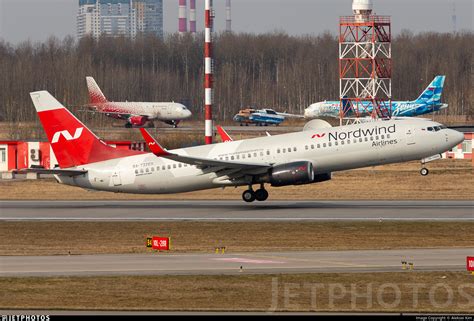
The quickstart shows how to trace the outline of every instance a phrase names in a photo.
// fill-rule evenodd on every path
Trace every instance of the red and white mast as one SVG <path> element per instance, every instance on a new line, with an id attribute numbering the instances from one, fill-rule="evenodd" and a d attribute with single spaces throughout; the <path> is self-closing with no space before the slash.
<path id="1" fill-rule="evenodd" d="M 195 34 L 196 32 L 196 0 L 190 0 L 189 21 L 189 30 L 191 34 Z"/>
<path id="2" fill-rule="evenodd" d="M 212 144 L 213 130 L 212 115 L 213 93 L 213 69 L 212 36 L 213 14 L 212 4 L 212 0 L 205 0 L 205 44 L 204 48 L 205 72 L 205 132 L 205 144 Z"/>
<path id="3" fill-rule="evenodd" d="M 187 32 L 187 20 L 186 16 L 187 6 L 187 1 L 185 0 L 179 0 L 179 22 L 178 31 L 181 36 Z"/>

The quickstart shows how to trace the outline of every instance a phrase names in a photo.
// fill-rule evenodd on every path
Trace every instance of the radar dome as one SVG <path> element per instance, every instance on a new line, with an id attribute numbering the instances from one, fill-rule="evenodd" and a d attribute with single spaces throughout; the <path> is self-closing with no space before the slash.
<path id="1" fill-rule="evenodd" d="M 373 4 L 372 0 L 353 0 L 352 6 L 354 17 L 355 15 L 356 20 L 366 20 L 372 13 L 373 8 Z"/>

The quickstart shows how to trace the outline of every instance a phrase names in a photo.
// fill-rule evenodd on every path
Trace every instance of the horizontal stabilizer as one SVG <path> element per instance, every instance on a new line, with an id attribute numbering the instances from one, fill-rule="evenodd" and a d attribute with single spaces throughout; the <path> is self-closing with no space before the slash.
<path id="1" fill-rule="evenodd" d="M 63 169 L 54 169 L 34 168 L 29 168 L 25 169 L 21 169 L 15 172 L 21 174 L 31 173 L 44 174 L 48 174 L 66 176 L 77 176 L 85 174 L 89 171 L 85 170 L 81 170 Z"/>

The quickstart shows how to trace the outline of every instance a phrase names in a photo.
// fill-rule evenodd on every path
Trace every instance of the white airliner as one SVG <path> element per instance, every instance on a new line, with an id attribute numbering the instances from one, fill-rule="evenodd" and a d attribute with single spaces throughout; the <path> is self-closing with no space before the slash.
<path id="1" fill-rule="evenodd" d="M 310 123 L 300 132 L 206 145 L 167 151 L 142 128 L 140 129 L 152 153 L 117 149 L 107 145 L 95 135 L 81 122 L 45 90 L 30 94 L 59 164 L 60 168 L 42 171 L 54 174 L 60 183 L 90 189 L 128 193 L 159 194 L 185 192 L 229 186 L 249 186 L 241 197 L 247 202 L 267 200 L 268 194 L 263 185 L 282 186 L 316 183 L 331 179 L 332 172 L 376 165 L 417 160 L 430 160 L 463 141 L 463 134 L 432 121 L 417 119 L 382 120 L 334 128 L 320 119 Z M 260 189 L 253 190 L 252 185 L 258 185 Z"/>
<path id="2" fill-rule="evenodd" d="M 86 106 L 93 110 L 104 114 L 113 118 L 126 120 L 125 127 L 144 126 L 147 122 L 151 124 L 153 120 L 159 120 L 176 127 L 180 121 L 191 117 L 191 113 L 183 104 L 172 102 L 109 102 L 95 81 L 92 77 L 86 77 L 90 100 L 90 103 Z"/>

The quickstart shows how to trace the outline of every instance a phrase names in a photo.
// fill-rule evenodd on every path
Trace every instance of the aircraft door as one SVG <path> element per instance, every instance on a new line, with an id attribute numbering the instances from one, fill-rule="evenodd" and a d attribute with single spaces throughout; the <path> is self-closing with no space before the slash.
<path id="1" fill-rule="evenodd" d="M 415 137 L 414 128 L 411 128 L 411 127 L 406 130 L 406 143 L 409 147 L 409 145 L 414 145 L 415 143 Z"/>
<path id="2" fill-rule="evenodd" d="M 113 186 L 118 186 L 122 185 L 120 174 L 117 170 L 112 176 L 112 180 Z"/>
<path id="3" fill-rule="evenodd" d="M 8 162 L 7 151 L 7 147 L 3 148 L 4 147 L 0 148 L 0 172 L 4 171 L 8 171 Z"/>

